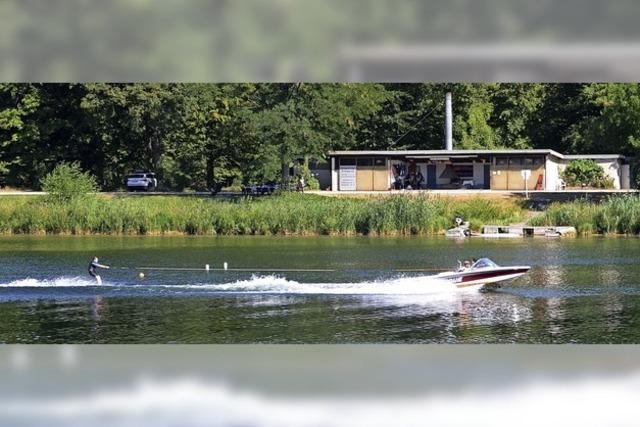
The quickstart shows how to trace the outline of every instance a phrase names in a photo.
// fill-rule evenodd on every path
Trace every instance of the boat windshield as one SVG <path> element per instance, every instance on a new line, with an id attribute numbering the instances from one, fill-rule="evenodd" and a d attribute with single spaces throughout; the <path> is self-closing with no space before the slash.
<path id="1" fill-rule="evenodd" d="M 499 267 L 498 265 L 488 258 L 481 258 L 475 262 L 470 269 L 489 268 L 494 268 Z"/>

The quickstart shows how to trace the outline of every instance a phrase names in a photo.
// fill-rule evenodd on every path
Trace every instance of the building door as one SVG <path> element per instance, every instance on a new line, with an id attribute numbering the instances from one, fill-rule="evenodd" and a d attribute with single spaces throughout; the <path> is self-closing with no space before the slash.
<path id="1" fill-rule="evenodd" d="M 437 187 L 437 182 L 436 165 L 434 164 L 427 164 L 427 175 L 426 180 L 427 188 L 430 189 L 436 189 Z"/>
<path id="2" fill-rule="evenodd" d="M 524 178 L 522 174 L 523 166 L 523 158 L 519 157 L 510 157 L 508 163 L 509 165 L 508 170 L 507 189 L 515 191 L 525 191 L 525 182 Z"/>
<path id="3" fill-rule="evenodd" d="M 356 184 L 356 191 L 372 191 L 374 188 L 374 173 L 373 158 L 358 158 L 357 161 Z"/>
<path id="4" fill-rule="evenodd" d="M 536 185 L 540 182 L 542 187 L 539 189 L 544 189 L 544 157 L 534 157 L 532 158 L 524 158 L 523 163 L 523 169 L 531 170 L 531 174 L 529 179 L 527 182 L 527 190 L 536 190 Z"/>
<path id="5" fill-rule="evenodd" d="M 504 157 L 499 157 L 495 159 L 495 163 L 492 167 L 491 180 L 491 189 L 496 190 L 508 190 L 508 158 Z"/>
<path id="6" fill-rule="evenodd" d="M 373 190 L 378 191 L 384 191 L 389 190 L 390 175 L 386 160 L 384 157 L 374 158 L 373 173 Z"/>
<path id="7" fill-rule="evenodd" d="M 491 165 L 487 163 L 488 164 L 484 164 L 484 177 L 483 188 L 486 189 L 490 189 L 491 179 Z"/>
<path id="8" fill-rule="evenodd" d="M 357 175 L 356 172 L 357 168 L 356 163 L 356 158 L 339 158 L 339 168 L 338 172 L 339 184 L 338 191 L 356 191 L 356 179 Z"/>

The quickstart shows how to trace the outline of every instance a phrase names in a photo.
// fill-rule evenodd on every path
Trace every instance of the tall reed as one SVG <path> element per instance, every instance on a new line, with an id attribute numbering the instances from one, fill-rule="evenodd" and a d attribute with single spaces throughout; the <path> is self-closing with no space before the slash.
<path id="1" fill-rule="evenodd" d="M 483 223 L 507 223 L 522 220 L 523 211 L 516 202 L 475 199 L 462 201 L 398 195 L 378 198 L 339 198 L 302 194 L 282 194 L 269 197 L 228 200 L 188 197 L 93 197 L 65 204 L 52 202 L 42 198 L 3 197 L 0 201 L 0 233 L 9 234 L 47 233 L 52 234 L 152 234 L 175 233 L 201 235 L 235 235 L 252 234 L 265 235 L 288 234 L 399 235 L 440 233 L 451 226 L 455 217 L 460 216 L 477 226 Z"/>
<path id="2" fill-rule="evenodd" d="M 611 196 L 600 203 L 589 202 L 583 200 L 566 203 L 554 203 L 543 213 L 531 219 L 529 224 L 544 226 L 549 225 L 574 226 L 579 234 L 591 234 L 595 233 L 606 234 L 640 234 L 640 197 L 636 195 L 622 195 L 620 196 Z"/>

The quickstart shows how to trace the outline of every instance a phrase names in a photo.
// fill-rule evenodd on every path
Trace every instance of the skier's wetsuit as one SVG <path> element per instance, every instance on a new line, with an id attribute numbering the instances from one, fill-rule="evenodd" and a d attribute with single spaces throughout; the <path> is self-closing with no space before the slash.
<path id="1" fill-rule="evenodd" d="M 89 265 L 88 267 L 88 271 L 89 273 L 92 277 L 96 277 L 97 276 L 96 269 L 101 267 L 101 265 L 96 262 L 92 261 Z"/>
<path id="2" fill-rule="evenodd" d="M 97 269 L 102 268 L 108 269 L 110 267 L 106 265 L 99 264 L 98 261 L 97 257 L 89 264 L 88 269 L 88 271 L 91 276 L 97 280 L 98 286 L 102 284 L 101 278 L 97 273 Z"/>

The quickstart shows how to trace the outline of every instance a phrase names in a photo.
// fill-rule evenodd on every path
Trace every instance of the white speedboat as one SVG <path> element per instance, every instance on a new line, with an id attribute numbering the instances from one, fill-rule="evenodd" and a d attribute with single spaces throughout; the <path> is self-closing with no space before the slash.
<path id="1" fill-rule="evenodd" d="M 454 284 L 458 288 L 480 288 L 486 285 L 496 284 L 496 283 L 514 279 L 523 275 L 530 270 L 530 266 L 507 266 L 503 267 L 499 266 L 488 258 L 481 258 L 468 268 L 462 267 L 455 271 L 444 272 L 433 276 L 438 279 L 444 279 Z"/>
<path id="2" fill-rule="evenodd" d="M 470 223 L 463 221 L 463 219 L 459 217 L 455 218 L 456 227 L 446 230 L 445 235 L 446 237 L 459 238 L 465 238 L 471 236 Z"/>
<path id="3" fill-rule="evenodd" d="M 445 235 L 446 237 L 457 238 L 465 238 L 471 236 L 471 232 L 469 228 L 461 227 L 457 227 L 450 229 L 446 230 Z"/>

